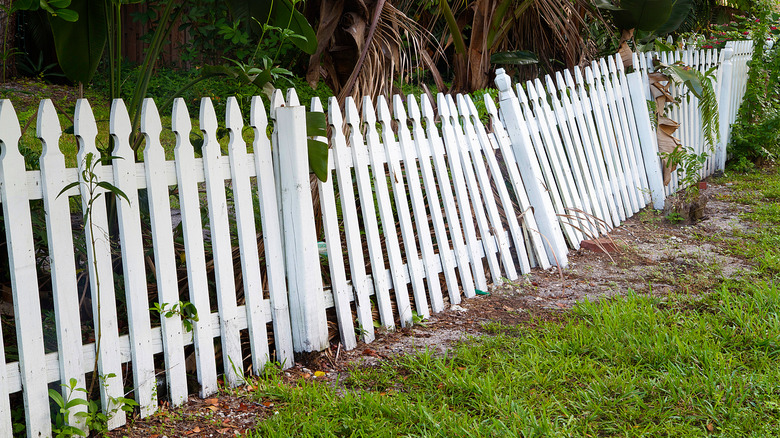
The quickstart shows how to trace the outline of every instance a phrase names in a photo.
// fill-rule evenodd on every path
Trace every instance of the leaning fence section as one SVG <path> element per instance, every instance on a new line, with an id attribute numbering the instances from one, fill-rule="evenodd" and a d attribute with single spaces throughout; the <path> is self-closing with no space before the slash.
<path id="1" fill-rule="evenodd" d="M 618 226 L 648 204 L 661 209 L 665 198 L 681 188 L 677 178 L 666 188 L 648 101 L 649 57 L 634 57 L 634 71 L 626 72 L 617 56 L 515 85 L 504 71 L 497 71 L 498 100 L 486 94 L 479 103 L 467 96 L 401 97 L 309 103 L 309 111 L 327 113 L 328 138 L 314 138 L 329 143 L 328 177 L 324 182 L 310 177 L 307 158 L 306 111 L 293 90 L 272 95 L 268 113 L 259 97 L 252 99 L 248 114 L 242 114 L 238 100 L 229 98 L 222 126 L 210 99 L 201 100 L 197 130 L 182 99 L 173 104 L 171 130 L 176 142 L 171 161 L 161 144 L 162 122 L 153 101 L 143 103 L 140 128 L 144 141 L 140 161 L 132 147 L 130 118 L 121 100 L 113 103 L 110 116 L 111 156 L 101 161 L 98 129 L 87 100 L 76 104 L 74 133 L 79 145 L 78 168 L 67 168 L 59 144 L 63 134 L 53 104 L 44 100 L 39 108 L 37 134 L 43 144 L 39 170 L 28 171 L 19 148 L 20 126 L 10 101 L 0 101 L 0 185 L 10 269 L 15 337 L 0 353 L 0 436 L 12 435 L 11 402 L 24 404 L 27 436 L 51 435 L 49 388 L 57 388 L 66 400 L 98 376 L 102 409 L 109 414 L 109 429 L 126 423 L 119 404 L 129 386 L 143 418 L 154 413 L 162 398 L 181 404 L 192 389 L 204 397 L 216 391 L 220 372 L 229 386 L 241 383 L 246 369 L 258 374 L 270 359 L 290 367 L 294 352 L 323 350 L 333 343 L 347 349 L 375 339 L 378 331 L 407 326 L 469 298 L 506 279 L 514 280 L 534 268 L 566 267 L 567 251 Z M 667 63 L 680 60 L 704 73 L 715 65 L 716 90 L 720 107 L 720 140 L 699 176 L 704 177 L 723 167 L 728 132 L 742 98 L 751 44 L 738 42 L 721 51 L 691 51 L 659 55 Z M 680 139 L 699 153 L 706 151 L 696 99 L 673 85 L 671 91 L 680 102 L 672 111 L 684 127 Z M 75 404 L 69 411 L 73 420 L 85 407 Z"/>

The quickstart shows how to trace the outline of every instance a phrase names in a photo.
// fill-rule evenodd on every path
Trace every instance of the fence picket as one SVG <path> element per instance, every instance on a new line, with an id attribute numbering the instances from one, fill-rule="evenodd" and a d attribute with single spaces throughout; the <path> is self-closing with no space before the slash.
<path id="1" fill-rule="evenodd" d="M 96 147 L 95 140 L 98 133 L 93 113 L 86 99 L 79 99 L 76 104 L 74 120 L 74 132 L 79 145 L 77 160 L 79 164 L 79 178 L 82 209 L 85 216 L 84 231 L 87 244 L 87 257 L 95 332 L 97 371 L 101 381 L 99 385 L 103 412 L 108 413 L 114 412 L 108 419 L 107 426 L 111 429 L 122 426 L 126 420 L 126 414 L 112 400 L 124 395 L 122 383 L 123 376 L 119 351 L 115 347 L 118 343 L 118 321 L 116 307 L 110 244 L 108 236 L 108 223 L 105 196 L 91 198 L 84 177 L 85 171 L 88 175 L 92 170 L 85 167 L 88 154 L 92 154 L 95 165 L 94 172 L 98 179 L 102 180 L 104 174 L 101 156 Z"/>
<path id="2" fill-rule="evenodd" d="M 480 119 L 479 114 L 470 96 L 466 95 L 464 99 L 467 106 L 464 112 L 470 120 L 475 130 L 492 178 L 496 188 L 511 236 L 514 247 L 520 266 L 521 273 L 525 274 L 530 272 L 530 263 L 522 229 L 519 224 L 501 169 L 496 158 L 494 150 L 499 146 L 495 139 L 490 137 Z M 506 242 L 506 262 L 510 266 L 504 269 L 510 279 L 518 278 L 512 255 L 509 249 L 509 242 Z M 493 208 L 495 212 L 493 216 L 497 222 L 493 226 L 504 241 L 506 238 L 496 204 L 493 200 Z M 488 194 L 493 190 L 490 183 L 486 178 Z"/>
<path id="3" fill-rule="evenodd" d="M 413 317 L 409 298 L 407 285 L 410 281 L 408 267 L 403 263 L 389 188 L 387 184 L 387 172 L 384 167 L 387 157 L 385 149 L 389 146 L 381 143 L 376 127 L 376 114 L 373 104 L 367 96 L 362 101 L 363 117 L 362 121 L 365 127 L 366 143 L 371 164 L 371 172 L 385 243 L 389 263 L 393 289 L 396 301 L 397 309 L 402 326 L 410 325 Z M 388 162 L 388 169 L 392 168 Z"/>
<path id="4" fill-rule="evenodd" d="M 457 108 L 461 117 L 464 134 L 467 140 L 468 151 L 473 168 L 469 165 L 469 170 L 475 173 L 478 190 L 482 195 L 485 215 L 484 222 L 480 229 L 480 233 L 489 236 L 496 246 L 503 266 L 503 272 L 508 279 L 515 280 L 518 276 L 505 231 L 499 214 L 493 189 L 485 165 L 485 159 L 482 154 L 483 149 L 493 149 L 480 122 L 481 131 L 473 125 L 471 110 L 463 96 L 460 93 L 457 97 Z M 490 234 L 484 233 L 483 228 Z M 469 156 L 464 153 L 464 158 Z M 486 237 L 482 237 L 484 242 Z"/>
<path id="5" fill-rule="evenodd" d="M 384 259 L 384 254 L 381 244 L 372 184 L 368 169 L 369 161 L 369 155 L 361 131 L 361 121 L 354 100 L 350 96 L 346 100 L 346 120 L 350 133 L 350 143 L 358 188 L 361 209 L 371 265 L 372 274 L 381 324 L 387 329 L 391 329 L 395 327 L 389 288 L 387 271 Z"/>
<path id="6" fill-rule="evenodd" d="M 486 290 L 487 284 L 478 241 L 472 213 L 472 205 L 469 200 L 469 193 L 465 182 L 464 167 L 461 163 L 459 148 L 459 140 L 456 136 L 456 131 L 453 125 L 455 119 L 448 102 L 444 95 L 440 93 L 437 97 L 438 109 L 442 128 L 442 136 L 452 180 L 455 188 L 455 193 L 467 247 L 476 288 Z M 465 294 L 468 298 L 470 293 L 475 293 L 475 291 L 464 290 Z M 488 251 L 484 250 L 486 256 Z M 483 241 L 487 240 L 483 236 Z"/>
<path id="7" fill-rule="evenodd" d="M 494 136 L 499 149 L 512 185 L 514 189 L 514 194 L 520 211 L 516 216 L 522 219 L 524 226 L 523 234 L 526 248 L 528 248 L 529 262 L 546 270 L 552 267 L 530 202 L 527 195 L 523 180 L 520 174 L 515 156 L 511 146 L 511 142 L 503 124 L 499 119 L 497 108 L 490 94 L 485 94 L 484 99 L 488 113 L 490 117 Z M 504 211 L 512 211 L 508 209 Z"/>
<path id="8" fill-rule="evenodd" d="M 249 125 L 253 128 L 254 134 L 253 150 L 257 177 L 257 188 L 265 254 L 267 278 L 276 352 L 276 359 L 284 369 L 294 366 L 292 333 L 285 275 L 282 235 L 279 219 L 279 210 L 272 158 L 271 144 L 266 131 L 268 121 L 262 99 L 258 96 L 254 96 L 251 101 Z"/>
<path id="9" fill-rule="evenodd" d="M 426 268 L 435 273 L 440 263 L 450 297 L 450 302 L 454 304 L 453 295 L 459 298 L 460 290 L 455 272 L 456 261 L 450 246 L 447 230 L 439 197 L 439 192 L 431 163 L 432 155 L 431 145 L 420 122 L 421 113 L 414 95 L 408 95 L 407 102 L 414 138 L 414 145 L 406 146 L 416 148 L 414 152 L 419 160 L 419 168 L 422 173 L 425 195 L 421 213 L 427 222 L 427 215 L 425 211 L 426 200 L 432 219 L 436 242 L 436 246 L 439 250 L 438 255 L 434 252 L 433 244 L 431 241 L 430 254 L 426 263 Z M 433 292 L 429 282 L 429 290 L 432 295 L 431 300 L 432 309 L 435 313 L 444 309 L 443 297 L 440 287 L 437 294 Z M 399 123 L 405 117 L 398 117 Z M 435 275 L 438 284 L 438 274 Z M 426 239 L 430 242 L 430 236 Z"/>
<path id="10" fill-rule="evenodd" d="M 115 198 L 122 255 L 122 268 L 128 316 L 128 328 L 130 336 L 135 400 L 139 405 L 141 416 L 146 417 L 154 413 L 157 407 L 156 384 L 153 355 L 151 345 L 152 338 L 149 308 L 149 293 L 147 283 L 147 274 L 144 261 L 145 257 L 143 245 L 140 210 L 136 172 L 135 154 L 130 145 L 131 122 L 125 106 L 122 100 L 116 99 L 112 102 L 110 117 L 110 133 L 114 142 L 114 149 L 111 154 L 115 156 L 112 166 L 115 186 L 126 195 L 128 199 Z M 186 380 L 177 384 L 186 383 Z"/>
<path id="11" fill-rule="evenodd" d="M 226 103 L 226 127 L 229 133 L 228 156 L 231 173 L 231 183 L 234 199 L 234 210 L 239 248 L 245 307 L 247 314 L 247 326 L 249 338 L 253 373 L 259 376 L 270 356 L 266 324 L 268 317 L 264 310 L 263 290 L 257 242 L 258 235 L 255 224 L 252 190 L 250 183 L 249 168 L 253 164 L 249 159 L 242 133 L 244 125 L 237 99 L 231 96 Z"/>
<path id="12" fill-rule="evenodd" d="M 425 203 L 426 198 L 423 194 L 417 163 L 418 154 L 412 139 L 407 123 L 407 116 L 401 95 L 395 95 L 393 107 L 395 119 L 398 125 L 398 143 L 401 149 L 403 164 L 406 176 L 406 183 L 409 189 L 417 236 L 423 258 L 422 262 L 430 298 L 431 311 L 437 313 L 444 310 L 444 305 L 438 272 L 439 266 L 443 266 L 443 258 L 436 255 L 433 248 L 432 235 Z M 401 180 L 398 189 L 403 190 L 403 180 Z M 389 123 L 385 119 L 385 127 L 390 128 Z M 420 156 L 421 165 L 424 158 Z"/>
<path id="13" fill-rule="evenodd" d="M 242 358 L 239 328 L 237 322 L 237 308 L 235 279 L 232 258 L 232 253 L 224 175 L 220 170 L 224 161 L 217 138 L 217 120 L 211 100 L 204 97 L 201 101 L 200 118 L 200 128 L 203 133 L 203 143 L 202 150 L 210 231 L 216 284 L 220 334 L 222 349 L 222 356 L 226 383 L 231 387 L 237 386 L 243 378 Z"/>
<path id="14" fill-rule="evenodd" d="M 421 98 L 422 114 L 426 124 L 426 132 L 430 143 L 431 153 L 439 189 L 442 199 L 446 221 L 453 244 L 454 254 L 457 264 L 461 285 L 466 297 L 474 296 L 475 285 L 469 257 L 469 250 L 465 242 L 463 232 L 451 183 L 449 170 L 444 159 L 445 154 L 443 141 L 439 134 L 434 120 L 435 114 L 427 95 L 423 94 Z M 449 289 L 450 305 L 458 304 L 461 300 L 459 292 L 454 289 Z M 442 119 L 442 133 L 446 122 Z"/>
<path id="15" fill-rule="evenodd" d="M 352 286 L 355 298 L 359 328 L 364 342 L 369 343 L 375 339 L 373 320 L 370 297 L 373 291 L 371 280 L 366 273 L 364 256 L 355 200 L 354 186 L 351 169 L 351 156 L 347 148 L 346 139 L 343 132 L 344 124 L 337 98 L 331 97 L 328 103 L 328 119 L 331 129 L 332 157 L 338 183 L 339 197 L 341 204 L 343 222 L 350 268 Z"/>
<path id="16" fill-rule="evenodd" d="M 411 283 L 415 302 L 416 311 L 419 316 L 427 319 L 430 315 L 423 277 L 426 275 L 423 264 L 419 257 L 417 243 L 415 239 L 415 231 L 412 221 L 404 178 L 404 173 L 401 167 L 400 149 L 392 128 L 392 117 L 385 96 L 379 96 L 377 106 L 378 120 L 382 128 L 382 141 L 385 151 L 387 163 L 388 175 L 391 182 L 393 197 L 406 256 L 406 269 L 403 269 L 404 275 L 408 274 L 407 281 Z M 409 172 L 410 162 L 405 169 Z M 438 275 L 434 280 L 438 283 Z M 408 194 L 414 198 L 414 193 Z M 375 172 L 377 167 L 372 168 Z M 427 235 L 430 237 L 430 230 Z M 419 189 L 419 179 L 417 183 Z"/>
<path id="17" fill-rule="evenodd" d="M 331 165 L 333 161 L 329 158 L 328 176 L 325 182 L 318 180 L 317 182 L 320 199 L 328 261 L 331 277 L 331 289 L 338 321 L 341 342 L 347 350 L 354 349 L 357 343 L 350 302 L 351 291 L 347 282 L 344 263 L 342 242 L 339 231 L 339 220 L 337 214 Z M 320 113 L 324 112 L 320 99 L 314 96 L 311 101 L 311 111 Z M 325 141 L 325 137 L 317 137 L 316 140 Z"/>
<path id="18" fill-rule="evenodd" d="M 51 422 L 48 406 L 48 394 L 40 301 L 38 287 L 30 208 L 24 159 L 18 148 L 21 132 L 17 116 L 10 101 L 3 98 L 0 102 L 0 143 L 3 147 L 0 157 L 0 175 L 1 195 L 13 299 L 18 351 L 20 361 L 27 430 L 28 436 L 48 436 L 51 432 Z M 5 365 L 4 360 L 0 365 Z"/>

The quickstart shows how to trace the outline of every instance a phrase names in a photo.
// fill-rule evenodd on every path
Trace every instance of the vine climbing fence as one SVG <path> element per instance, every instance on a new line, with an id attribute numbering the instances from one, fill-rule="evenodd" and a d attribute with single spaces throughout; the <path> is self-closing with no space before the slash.
<path id="1" fill-rule="evenodd" d="M 38 170 L 28 170 L 19 149 L 20 125 L 10 100 L 0 101 L 0 186 L 10 277 L 10 293 L 5 295 L 3 331 L 0 366 L 0 436 L 10 436 L 22 415 L 27 436 L 49 436 L 52 432 L 50 388 L 68 399 L 86 396 L 72 388 L 86 388 L 95 373 L 100 376 L 99 397 L 111 430 L 127 422 L 122 399 L 136 400 L 141 417 L 152 415 L 163 398 L 178 406 L 194 391 L 203 397 L 216 392 L 220 373 L 227 385 L 240 385 L 245 373 L 259 373 L 269 361 L 292 366 L 295 352 L 318 351 L 340 343 L 346 350 L 374 339 L 376 327 L 393 328 L 446 309 L 505 279 L 513 280 L 535 268 L 567 267 L 567 250 L 579 248 L 580 242 L 606 233 L 649 204 L 661 209 L 665 197 L 681 188 L 679 179 L 664 187 L 655 134 L 648 105 L 648 57 L 635 58 L 636 71 L 626 74 L 619 58 L 607 57 L 585 68 L 559 72 L 515 87 L 502 69 L 497 72 L 498 103 L 488 94 L 479 103 L 466 96 L 438 95 L 434 102 L 424 96 L 363 101 L 327 102 L 329 169 L 327 181 L 311 182 L 307 159 L 306 114 L 294 91 L 273 94 L 268 115 L 260 98 L 252 98 L 250 114 L 242 114 L 237 100 L 228 99 L 224 125 L 230 140 L 220 145 L 218 117 L 209 99 L 201 100 L 198 127 L 204 142 L 197 150 L 191 142 L 192 120 L 182 99 L 174 103 L 170 127 L 176 142 L 172 161 L 161 144 L 162 122 L 153 101 L 144 102 L 140 128 L 144 138 L 142 160 L 136 160 L 130 142 L 130 121 L 122 101 L 113 102 L 110 121 L 111 157 L 87 168 L 88 157 L 101 158 L 96 143 L 99 133 L 88 101 L 77 102 L 73 130 L 79 146 L 78 168 L 69 168 L 58 144 L 63 134 L 52 102 L 40 102 L 36 133 L 43 145 Z M 724 167 L 729 130 L 744 91 L 751 44 L 743 41 L 720 51 L 687 51 L 661 55 L 703 70 L 715 65 L 720 112 L 720 138 L 699 176 L 704 177 Z M 680 86 L 671 89 L 681 102 L 674 110 L 683 127 L 682 144 L 706 151 L 696 101 Z M 82 403 L 69 408 L 70 424 L 85 431 Z M 322 102 L 314 99 L 309 111 L 324 112 Z M 105 191 L 125 194 L 110 199 Z"/>

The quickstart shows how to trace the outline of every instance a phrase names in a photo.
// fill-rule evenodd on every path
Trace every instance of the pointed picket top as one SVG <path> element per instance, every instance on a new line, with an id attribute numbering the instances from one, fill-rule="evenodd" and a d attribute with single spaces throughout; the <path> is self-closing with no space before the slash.
<path id="1" fill-rule="evenodd" d="M 498 111 L 494 101 L 489 94 L 486 93 L 482 96 L 485 103 L 487 113 L 495 120 L 499 119 L 498 118 Z"/>
<path id="2" fill-rule="evenodd" d="M 146 143 L 144 154 L 146 156 L 147 150 L 151 149 L 158 150 L 163 150 L 162 146 L 159 140 L 162 132 L 162 126 L 158 110 L 154 101 L 152 98 L 145 98 L 142 103 L 140 127 L 142 132 L 148 140 Z"/>
<path id="3" fill-rule="evenodd" d="M 342 115 L 338 102 L 338 100 L 334 95 L 328 99 L 328 124 L 334 128 L 332 132 L 334 136 L 343 136 L 343 125 L 344 121 Z"/>
<path id="4" fill-rule="evenodd" d="M 59 147 L 59 140 L 62 134 L 61 126 L 54 106 L 50 99 L 45 99 L 40 102 L 38 110 L 38 117 L 36 127 L 37 136 L 42 140 L 42 147 L 41 160 L 54 155 L 63 155 Z"/>
<path id="5" fill-rule="evenodd" d="M 610 56 L 610 57 L 607 58 L 607 62 L 608 70 L 610 74 L 615 75 L 617 74 L 617 69 L 614 58 Z"/>
<path id="6" fill-rule="evenodd" d="M 616 65 L 616 69 L 619 74 L 624 75 L 625 73 L 625 67 L 623 64 L 622 59 L 619 54 L 616 53 L 614 57 L 612 62 Z M 633 62 L 633 57 L 637 55 L 633 53 L 632 52 L 632 60 Z M 638 67 L 638 64 L 633 64 L 635 65 Z M 638 70 L 638 68 L 635 68 L 635 70 Z"/>
<path id="7" fill-rule="evenodd" d="M 369 125 L 369 127 L 375 129 L 375 125 L 377 120 L 376 115 L 371 98 L 368 96 L 363 96 L 363 105 L 362 109 L 363 115 L 363 122 Z M 383 100 L 383 96 L 380 96 L 380 99 Z"/>
<path id="8" fill-rule="evenodd" d="M 517 96 L 521 104 L 528 106 L 529 101 L 529 97 L 527 96 L 526 91 L 519 82 L 515 86 Z"/>
<path id="9" fill-rule="evenodd" d="M 86 156 L 86 153 L 98 151 L 94 145 L 94 139 L 97 136 L 98 132 L 94 116 L 89 103 L 86 99 L 78 99 L 75 107 L 74 122 L 74 135 L 83 139 L 93 139 L 92 141 L 87 141 L 86 147 L 91 150 L 84 150 L 82 155 Z"/>
<path id="10" fill-rule="evenodd" d="M 594 86 L 595 81 L 593 69 L 589 66 L 585 68 L 585 79 L 586 83 L 590 86 Z"/>
<path id="11" fill-rule="evenodd" d="M 251 101 L 250 118 L 249 125 L 253 127 L 260 135 L 266 135 L 266 129 L 268 121 L 264 105 L 260 96 L 253 96 Z"/>
<path id="12" fill-rule="evenodd" d="M 311 99 L 310 105 L 311 111 L 314 112 L 324 112 L 324 110 L 323 106 L 319 97 L 315 96 Z"/>
<path id="13" fill-rule="evenodd" d="M 276 120 L 276 112 L 277 108 L 285 106 L 285 101 L 283 96 L 281 90 L 275 89 L 272 94 L 269 107 L 270 109 L 270 113 L 269 115 L 271 119 Z"/>
<path id="14" fill-rule="evenodd" d="M 359 129 L 360 123 L 360 118 L 358 110 L 354 100 L 350 95 L 345 101 L 346 122 L 354 128 L 352 129 Z"/>
<path id="15" fill-rule="evenodd" d="M 421 111 L 423 118 L 425 118 L 427 123 L 434 123 L 435 117 L 435 113 L 432 105 L 427 95 L 423 94 L 421 97 Z"/>
<path id="16" fill-rule="evenodd" d="M 579 66 L 575 66 L 574 68 L 574 72 L 575 84 L 582 85 L 586 83 L 587 82 L 583 79 L 583 75 L 582 71 Z M 588 67 L 585 68 L 588 69 Z"/>
<path id="17" fill-rule="evenodd" d="M 470 111 L 462 94 L 458 94 L 455 99 L 457 108 L 458 108 L 459 114 L 471 124 L 470 115 Z"/>
<path id="18" fill-rule="evenodd" d="M 17 159 L 21 156 L 18 146 L 19 139 L 21 138 L 21 131 L 18 118 L 10 100 L 3 98 L 0 102 L 0 128 L 0 141 L 4 145 L 0 154 L 0 160 L 4 160 L 8 157 L 13 157 Z"/>
<path id="19" fill-rule="evenodd" d="M 288 88 L 286 96 L 287 106 L 301 106 L 300 101 L 296 91 L 295 88 Z"/>
<path id="20" fill-rule="evenodd" d="M 458 113 L 457 106 L 454 99 L 451 94 L 447 94 L 449 95 L 446 95 L 446 102 L 450 109 L 450 114 L 453 119 L 457 122 L 458 118 Z"/>
<path id="21" fill-rule="evenodd" d="M 237 136 L 237 138 L 241 138 L 241 132 L 244 126 L 240 108 L 237 99 L 233 96 L 229 96 L 226 102 L 226 127 L 230 132 L 232 134 Z"/>
<path id="22" fill-rule="evenodd" d="M 382 95 L 380 95 L 377 100 L 377 113 L 379 122 L 383 124 L 386 129 L 391 129 L 392 117 L 386 98 Z"/>
<path id="23" fill-rule="evenodd" d="M 639 57 L 636 53 L 632 53 L 632 63 L 635 67 L 635 71 L 639 71 L 643 66 L 640 64 Z M 623 64 L 622 62 L 619 62 L 620 67 L 621 71 L 624 71 Z"/>
<path id="24" fill-rule="evenodd" d="M 544 91 L 545 91 L 542 81 L 537 77 L 533 82 L 534 87 L 533 88 L 536 95 L 536 99 L 544 105 L 547 106 L 547 101 L 548 100 L 544 99 L 545 95 Z M 554 90 L 551 92 L 554 93 Z"/>
<path id="25" fill-rule="evenodd" d="M 397 94 L 393 96 L 393 109 L 394 115 L 396 120 L 403 121 L 403 125 L 406 126 L 405 122 L 408 117 L 404 103 L 402 95 Z M 410 96 L 409 100 L 412 101 L 414 100 L 413 96 Z"/>
<path id="26" fill-rule="evenodd" d="M 443 123 L 445 119 L 447 124 L 450 124 L 450 118 L 451 114 L 450 109 L 444 94 L 440 92 L 437 96 L 437 104 L 439 112 L 440 120 L 441 118 Z"/>
<path id="27" fill-rule="evenodd" d="M 409 118 L 415 122 L 419 123 L 421 119 L 421 114 L 420 109 L 415 97 L 411 94 L 407 96 L 407 104 L 408 114 Z"/>
<path id="28" fill-rule="evenodd" d="M 131 131 L 131 122 L 124 102 L 120 99 L 114 99 L 111 106 L 109 128 L 109 133 L 114 139 L 114 148 L 112 152 L 113 155 L 123 157 L 133 157 L 133 152 L 130 146 L 129 138 Z"/>
<path id="29" fill-rule="evenodd" d="M 172 118 L 171 123 L 173 132 L 188 138 L 190 132 L 192 128 L 192 124 L 186 104 L 183 98 L 176 98 L 173 103 L 172 112 Z M 180 146 L 178 141 L 176 147 Z"/>
<path id="30" fill-rule="evenodd" d="M 201 99 L 200 116 L 199 115 L 200 129 L 205 134 L 209 136 L 215 136 L 218 126 L 217 118 L 213 104 L 210 98 L 206 97 Z M 210 142 L 206 142 L 204 137 L 204 147 Z M 215 137 L 210 140 L 216 140 L 216 137 Z"/>
<path id="31" fill-rule="evenodd" d="M 559 88 L 555 84 L 554 79 L 553 81 L 552 75 L 545 75 L 545 83 L 548 94 L 552 95 L 558 98 L 559 100 L 562 99 L 563 92 L 563 87 L 559 87 L 561 92 L 559 95 Z"/>
<path id="32" fill-rule="evenodd" d="M 469 112 L 469 113 L 475 122 L 476 125 L 483 125 L 479 117 L 479 114 L 475 105 L 473 101 L 470 96 L 466 95 L 465 99 Z M 486 108 L 489 106 L 486 102 Z"/>

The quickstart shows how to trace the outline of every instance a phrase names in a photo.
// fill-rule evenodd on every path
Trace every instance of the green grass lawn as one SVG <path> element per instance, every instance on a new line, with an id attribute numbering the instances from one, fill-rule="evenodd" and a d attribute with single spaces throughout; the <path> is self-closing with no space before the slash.
<path id="1" fill-rule="evenodd" d="M 641 296 L 628 290 L 623 298 L 580 304 L 561 322 L 542 322 L 521 326 L 486 325 L 489 334 L 461 344 L 445 358 L 425 353 L 401 357 L 380 367 L 355 370 L 340 389 L 309 382 L 286 386 L 274 371 L 258 383 L 257 397 L 275 402 L 279 413 L 260 423 L 252 436 L 541 436 L 612 437 L 778 436 L 780 432 L 780 284 L 776 262 L 780 257 L 780 245 L 774 243 L 780 235 L 780 200 L 777 195 L 780 179 L 776 166 L 769 173 L 732 177 L 734 198 L 756 207 L 744 218 L 755 222 L 753 229 L 736 236 L 740 243 L 729 246 L 729 251 L 754 259 L 755 268 L 740 279 L 727 281 L 707 295 Z"/>

